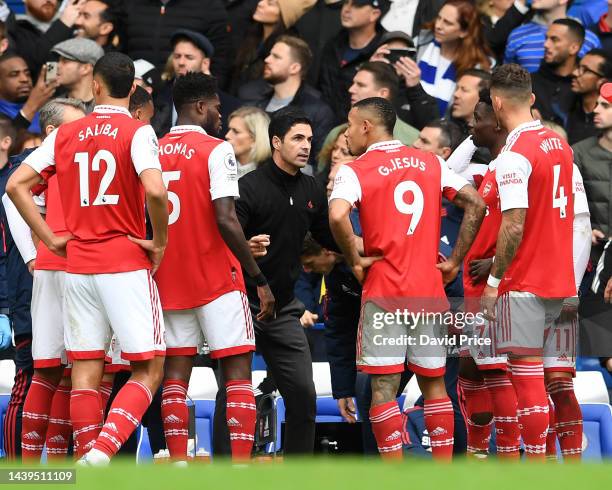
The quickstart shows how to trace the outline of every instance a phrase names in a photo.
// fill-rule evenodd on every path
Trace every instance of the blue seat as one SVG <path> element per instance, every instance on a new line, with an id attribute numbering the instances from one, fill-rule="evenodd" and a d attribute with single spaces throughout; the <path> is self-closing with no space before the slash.
<path id="1" fill-rule="evenodd" d="M 13 12 L 17 14 L 21 14 L 25 13 L 25 6 L 23 0 L 7 0 L 7 3 L 10 8 Z"/>
<path id="2" fill-rule="evenodd" d="M 151 462 L 153 458 L 152 450 L 150 444 L 147 428 L 141 425 L 139 425 L 136 430 L 136 435 L 138 442 L 136 458 L 137 463 Z"/>
<path id="3" fill-rule="evenodd" d="M 579 356 L 576 360 L 576 369 L 579 371 L 594 371 L 601 372 L 604 378 L 608 390 L 612 390 L 612 376 L 608 370 L 602 367 L 598 357 L 587 357 Z"/>
<path id="4" fill-rule="evenodd" d="M 591 461 L 612 458 L 612 407 L 608 404 L 582 404 L 581 408 L 583 416 L 583 429 L 587 444 L 583 454 L 583 459 Z"/>
<path id="5" fill-rule="evenodd" d="M 345 422 L 339 411 L 337 401 L 331 397 L 317 397 L 316 404 L 316 423 L 334 423 Z"/>
<path id="6" fill-rule="evenodd" d="M 10 398 L 10 395 L 6 394 L 4 395 L 0 395 L 0 458 L 5 458 L 5 452 L 3 444 L 4 438 L 4 420 Z"/>
<path id="7" fill-rule="evenodd" d="M 253 354 L 252 365 L 252 370 L 255 371 L 265 371 L 267 370 L 267 366 L 264 360 L 262 355 L 258 353 Z"/>
<path id="8" fill-rule="evenodd" d="M 198 450 L 205 449 L 212 456 L 212 449 L 213 425 L 215 405 L 215 400 L 194 400 L 195 406 L 195 428 L 197 437 L 195 450 L 197 455 Z"/>

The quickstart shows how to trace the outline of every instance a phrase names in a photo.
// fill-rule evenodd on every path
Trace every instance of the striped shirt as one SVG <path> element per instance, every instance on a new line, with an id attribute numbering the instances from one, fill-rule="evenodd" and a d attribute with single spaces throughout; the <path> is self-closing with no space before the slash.
<path id="1" fill-rule="evenodd" d="M 534 22 L 529 22 L 514 29 L 509 36 L 504 57 L 504 63 L 517 63 L 532 73 L 538 70 L 541 62 L 544 56 L 544 43 L 546 39 L 547 25 Z M 585 40 L 578 55 L 580 58 L 592 49 L 601 47 L 600 41 L 596 35 L 587 29 Z"/>
<path id="2" fill-rule="evenodd" d="M 421 71 L 421 84 L 426 93 L 437 99 L 440 114 L 444 115 L 452 98 L 455 89 L 456 81 L 456 71 L 454 66 L 451 61 L 441 56 L 440 45 L 435 41 L 428 44 L 425 48 L 418 62 L 419 67 Z"/>

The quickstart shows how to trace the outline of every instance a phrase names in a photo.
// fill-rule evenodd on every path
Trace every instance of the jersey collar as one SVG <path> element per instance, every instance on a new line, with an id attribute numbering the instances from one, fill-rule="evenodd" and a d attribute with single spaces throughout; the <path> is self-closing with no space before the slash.
<path id="1" fill-rule="evenodd" d="M 391 140 L 385 141 L 375 143 L 369 146 L 366 151 L 367 152 L 375 150 L 382 150 L 384 151 L 389 150 L 396 149 L 402 146 L 401 141 L 397 140 Z"/>
<path id="2" fill-rule="evenodd" d="M 170 133 L 177 134 L 188 132 L 192 132 L 193 131 L 198 132 L 204 135 L 207 135 L 206 131 L 201 127 L 200 126 L 192 125 L 180 125 L 178 126 L 174 126 L 170 129 Z"/>
<path id="3" fill-rule="evenodd" d="M 93 110 L 93 112 L 104 114 L 123 114 L 132 117 L 129 111 L 124 107 L 112 105 L 96 105 Z"/>
<path id="4" fill-rule="evenodd" d="M 513 141 L 520 132 L 526 131 L 541 130 L 543 127 L 539 119 L 538 120 L 530 121 L 522 124 L 517 127 L 512 131 L 509 134 L 506 140 L 506 143 Z"/>

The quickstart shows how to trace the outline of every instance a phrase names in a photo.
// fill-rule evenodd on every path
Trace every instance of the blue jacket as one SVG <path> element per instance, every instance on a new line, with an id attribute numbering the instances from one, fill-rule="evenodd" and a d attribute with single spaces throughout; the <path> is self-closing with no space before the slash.
<path id="1" fill-rule="evenodd" d="M 12 238 L 3 205 L 0 205 L 0 221 L 5 232 L 6 266 L 6 279 L 9 315 L 15 337 L 26 335 L 31 335 L 32 327 L 30 310 L 32 291 L 32 276 L 29 272 Z M 21 163 L 34 149 L 29 149 L 19 155 L 10 158 L 7 166 L 0 170 L 0 196 L 4 195 L 8 179 Z"/>

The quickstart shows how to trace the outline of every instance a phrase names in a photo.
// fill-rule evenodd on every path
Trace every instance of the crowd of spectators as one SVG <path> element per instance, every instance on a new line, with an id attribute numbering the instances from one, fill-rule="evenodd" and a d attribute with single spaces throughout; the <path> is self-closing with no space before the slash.
<path id="1" fill-rule="evenodd" d="M 394 104 L 398 117 L 392 136 L 403 143 L 448 158 L 469 133 L 480 90 L 489 86 L 492 68 L 503 63 L 517 63 L 531 72 L 535 97 L 534 114 L 566 136 L 574 149 L 576 162 L 583 175 L 593 226 L 593 249 L 590 273 L 585 277 L 584 294 L 598 296 L 591 286 L 597 265 L 612 232 L 612 105 L 598 102 L 601 85 L 612 80 L 612 0 L 291 0 L 23 0 L 23 4 L 0 1 L 0 113 L 10 119 L 16 134 L 8 155 L 39 145 L 44 132 L 39 123 L 39 109 L 52 98 L 67 97 L 81 101 L 89 112 L 94 106 L 92 90 L 93 66 L 107 51 L 123 51 L 135 61 L 136 83 L 143 88 L 134 97 L 143 120 L 150 120 L 159 138 L 166 134 L 178 119 L 170 94 L 175 79 L 193 71 L 216 77 L 223 127 L 217 136 L 229 140 L 236 154 L 240 178 L 271 159 L 268 127 L 272 113 L 290 106 L 301 110 L 311 122 L 313 133 L 309 162 L 303 172 L 311 175 L 330 192 L 338 167 L 353 160 L 343 136 L 350 106 L 368 97 L 383 97 Z M 336 254 L 308 239 L 302 257 L 310 288 L 298 288 L 298 299 L 308 307 L 301 319 L 305 328 L 324 320 L 335 331 L 357 321 L 360 290 Z M 442 227 L 452 245 L 453 209 L 450 205 Z M 338 388 L 338 370 L 349 369 L 345 358 L 331 364 L 334 388 Z M 473 164 L 486 164 L 492 158 L 480 148 L 472 157 Z M 344 385 L 333 392 L 336 398 L 348 398 L 355 393 Z M 336 355 L 332 332 L 327 350 L 331 362 Z M 329 297 L 326 314 L 319 307 L 323 296 Z M 322 286 L 321 275 L 331 273 L 336 276 Z"/>

